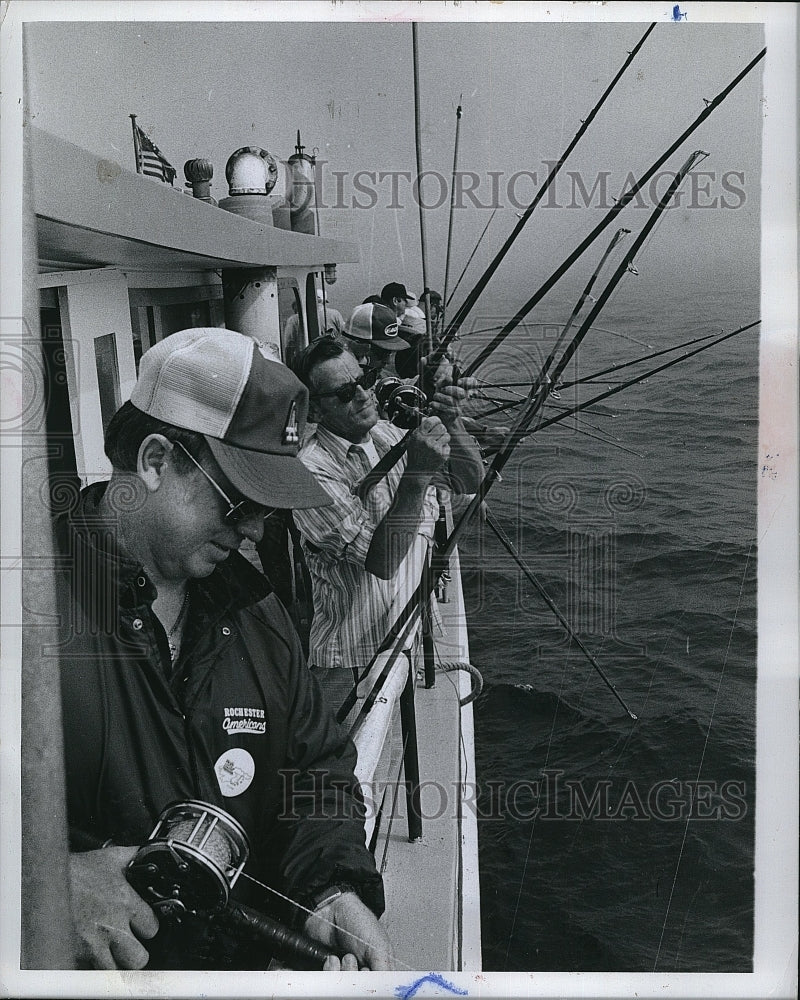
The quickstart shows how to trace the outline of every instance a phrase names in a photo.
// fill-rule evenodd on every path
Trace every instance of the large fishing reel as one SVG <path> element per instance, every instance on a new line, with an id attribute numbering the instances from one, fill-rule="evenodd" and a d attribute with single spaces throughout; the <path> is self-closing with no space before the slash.
<path id="1" fill-rule="evenodd" d="M 375 392 L 378 403 L 386 418 L 395 425 L 406 430 L 414 429 L 419 426 L 425 411 L 428 401 L 425 395 L 418 387 L 403 382 L 395 376 L 387 376 L 379 381 L 375 387 Z"/>
<path id="2" fill-rule="evenodd" d="M 239 823 L 222 809 L 198 800 L 190 800 L 168 806 L 162 813 L 147 842 L 141 846 L 127 867 L 126 876 L 133 888 L 160 914 L 178 918 L 185 913 L 204 915 L 224 908 L 228 903 L 231 888 L 235 885 L 248 859 L 250 850 L 247 835 Z"/>
<path id="3" fill-rule="evenodd" d="M 232 931 L 242 938 L 268 942 L 274 955 L 297 969 L 320 969 L 333 950 L 258 911 L 230 899 L 230 892 L 241 874 L 248 859 L 250 850 L 247 835 L 239 823 L 223 809 L 199 800 L 189 800 L 171 805 L 164 810 L 146 843 L 142 845 L 127 866 L 126 876 L 130 884 L 160 916 L 180 922 L 184 916 L 213 918 L 219 926 Z"/>

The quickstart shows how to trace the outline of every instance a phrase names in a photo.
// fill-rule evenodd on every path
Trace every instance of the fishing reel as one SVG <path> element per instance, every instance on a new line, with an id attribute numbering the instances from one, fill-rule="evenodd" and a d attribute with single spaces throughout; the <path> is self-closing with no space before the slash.
<path id="1" fill-rule="evenodd" d="M 268 942 L 275 956 L 290 963 L 290 968 L 320 970 L 330 954 L 339 954 L 300 932 L 295 931 L 269 916 L 230 899 L 230 893 L 242 872 L 250 853 L 249 841 L 243 827 L 223 809 L 199 800 L 190 800 L 169 805 L 161 814 L 147 842 L 141 846 L 126 868 L 127 881 L 160 916 L 179 922 L 186 916 L 213 918 L 217 925 L 245 939 Z"/>
<path id="2" fill-rule="evenodd" d="M 379 407 L 387 419 L 396 426 L 406 430 L 412 430 L 419 426 L 428 403 L 427 397 L 420 389 L 413 385 L 405 383 L 395 376 L 387 376 L 379 381 L 374 388 Z"/>
<path id="3" fill-rule="evenodd" d="M 179 919 L 183 914 L 204 915 L 227 907 L 231 890 L 236 883 L 249 857 L 250 849 L 247 835 L 239 823 L 222 809 L 198 800 L 190 800 L 168 806 L 162 813 L 147 842 L 141 846 L 126 868 L 126 876 L 130 884 L 159 914 Z"/>

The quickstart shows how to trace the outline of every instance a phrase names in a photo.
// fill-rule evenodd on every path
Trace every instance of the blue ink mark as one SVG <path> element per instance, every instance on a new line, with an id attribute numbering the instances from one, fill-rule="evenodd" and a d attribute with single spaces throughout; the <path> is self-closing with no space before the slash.
<path id="1" fill-rule="evenodd" d="M 681 13 L 680 8 L 677 4 L 673 6 L 672 15 L 672 19 L 675 23 L 681 20 L 688 20 L 688 17 L 687 13 Z"/>
<path id="2" fill-rule="evenodd" d="M 421 986 L 427 982 L 430 982 L 447 990 L 452 994 L 466 996 L 468 995 L 468 991 L 457 987 L 453 984 L 444 979 L 441 975 L 435 973 L 431 973 L 421 977 L 413 983 L 408 986 L 395 988 L 395 996 L 402 1000 L 408 1000 L 416 995 Z"/>

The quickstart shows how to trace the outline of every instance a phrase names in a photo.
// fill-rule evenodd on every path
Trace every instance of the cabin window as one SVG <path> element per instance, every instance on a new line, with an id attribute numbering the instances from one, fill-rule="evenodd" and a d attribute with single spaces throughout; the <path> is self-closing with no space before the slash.
<path id="1" fill-rule="evenodd" d="M 116 338 L 114 332 L 93 338 L 102 421 L 104 433 L 111 418 L 121 404 L 120 393 L 119 366 L 116 344 Z"/>
<path id="2" fill-rule="evenodd" d="M 225 327 L 221 285 L 204 285 L 200 286 L 167 288 L 130 288 L 129 293 L 131 324 L 137 371 L 141 354 L 165 337 L 184 329 L 206 326 Z"/>
<path id="3" fill-rule="evenodd" d="M 277 282 L 278 292 L 279 319 L 281 334 L 281 355 L 284 363 L 291 368 L 298 353 L 302 350 L 306 343 L 301 297 L 298 284 L 294 278 L 286 277 L 280 277 Z"/>
<path id="4" fill-rule="evenodd" d="M 61 320 L 55 290 L 45 289 L 41 295 L 43 307 L 40 311 L 41 340 L 44 369 L 46 408 L 46 428 L 48 443 L 48 467 L 52 490 L 56 485 L 67 481 L 79 485 L 75 452 L 73 429 L 68 392 L 67 361 L 64 347 Z"/>
<path id="5" fill-rule="evenodd" d="M 308 273 L 306 280 L 306 311 L 308 326 L 308 338 L 310 342 L 320 336 L 319 321 L 317 307 L 317 299 L 316 277 L 314 273 Z"/>

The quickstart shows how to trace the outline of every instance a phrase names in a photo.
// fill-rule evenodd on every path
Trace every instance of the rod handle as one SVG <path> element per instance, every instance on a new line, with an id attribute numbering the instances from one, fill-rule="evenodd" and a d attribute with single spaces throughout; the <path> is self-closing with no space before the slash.
<path id="1" fill-rule="evenodd" d="M 234 928 L 242 931 L 253 937 L 267 940 L 274 949 L 278 957 L 292 962 L 293 967 L 309 971 L 320 971 L 326 959 L 335 952 L 301 932 L 295 931 L 276 920 L 238 902 L 229 904 L 224 915 L 226 921 Z"/>

